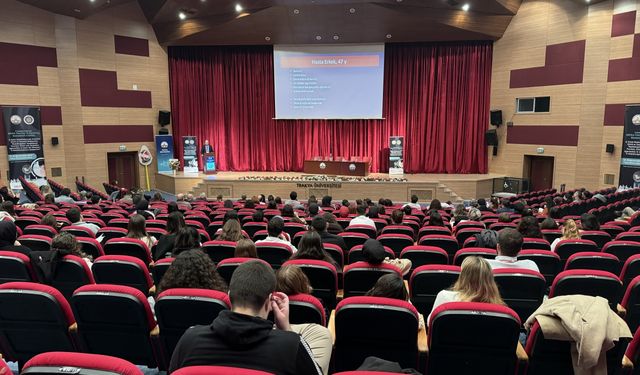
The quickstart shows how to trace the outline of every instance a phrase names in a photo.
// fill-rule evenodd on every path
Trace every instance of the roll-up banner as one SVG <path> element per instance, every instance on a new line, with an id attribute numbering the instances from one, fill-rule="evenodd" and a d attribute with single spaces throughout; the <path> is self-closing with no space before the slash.
<path id="1" fill-rule="evenodd" d="M 169 164 L 169 160 L 174 158 L 173 141 L 173 135 L 158 135 L 155 137 L 156 145 L 156 156 L 158 172 L 173 172 Z"/>
<path id="2" fill-rule="evenodd" d="M 619 177 L 619 187 L 623 189 L 640 187 L 640 105 L 627 105 L 625 108 L 625 120 L 622 151 L 621 162 Z"/>
<path id="3" fill-rule="evenodd" d="M 401 175 L 404 173 L 403 164 L 403 152 L 404 140 L 402 136 L 391 136 L 390 139 L 389 167 L 389 175 Z"/>
<path id="4" fill-rule="evenodd" d="M 195 136 L 183 136 L 183 157 L 184 173 L 198 174 L 198 153 L 197 140 Z"/>
<path id="5" fill-rule="evenodd" d="M 3 106 L 3 117 L 5 128 L 9 168 L 9 174 L 10 188 L 13 190 L 21 190 L 22 187 L 18 177 L 22 176 L 28 181 L 32 182 L 38 186 L 46 184 L 46 172 L 43 152 L 42 135 L 42 131 L 40 117 L 40 109 L 37 107 L 19 107 Z"/>

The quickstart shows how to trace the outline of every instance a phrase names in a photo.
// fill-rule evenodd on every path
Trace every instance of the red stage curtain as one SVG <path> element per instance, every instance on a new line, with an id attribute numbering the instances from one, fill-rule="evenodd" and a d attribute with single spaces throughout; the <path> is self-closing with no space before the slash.
<path id="1" fill-rule="evenodd" d="M 182 155 L 181 135 L 196 135 L 199 143 L 208 138 L 216 153 L 218 170 L 251 171 L 301 171 L 304 160 L 319 156 L 349 157 L 356 156 L 371 157 L 374 172 L 388 172 L 389 135 L 405 136 L 405 171 L 409 173 L 487 173 L 487 156 L 484 135 L 488 125 L 492 53 L 492 42 L 470 42 L 453 44 L 386 44 L 383 120 L 274 120 L 273 55 L 271 47 L 169 47 L 169 58 L 173 129 L 177 155 Z"/>

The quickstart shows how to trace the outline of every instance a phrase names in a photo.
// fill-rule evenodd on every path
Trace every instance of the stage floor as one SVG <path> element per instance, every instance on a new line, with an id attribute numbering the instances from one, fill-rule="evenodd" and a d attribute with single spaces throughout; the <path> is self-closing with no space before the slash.
<path id="1" fill-rule="evenodd" d="M 261 194 L 279 196 L 286 199 L 291 191 L 297 191 L 300 199 L 305 199 L 312 195 L 319 197 L 330 194 L 334 199 L 355 199 L 368 197 L 374 200 L 383 197 L 398 201 L 408 201 L 412 194 L 417 194 L 421 201 L 437 198 L 444 201 L 457 201 L 491 196 L 494 178 L 501 178 L 505 175 L 493 174 L 407 174 L 399 176 L 382 173 L 372 173 L 362 179 L 368 180 L 333 180 L 334 176 L 327 176 L 327 180 L 304 180 L 305 176 L 316 176 L 297 172 L 220 172 L 214 175 L 196 174 L 186 174 L 178 171 L 175 175 L 171 173 L 156 173 L 156 184 L 158 189 L 174 194 L 191 192 L 195 194 L 206 193 L 209 198 L 221 194 L 226 198 L 238 198 L 242 195 L 251 196 Z M 256 180 L 257 176 L 267 178 L 266 180 Z M 337 176 L 337 178 L 352 179 L 347 176 Z M 386 180 L 402 178 L 406 180 Z"/>

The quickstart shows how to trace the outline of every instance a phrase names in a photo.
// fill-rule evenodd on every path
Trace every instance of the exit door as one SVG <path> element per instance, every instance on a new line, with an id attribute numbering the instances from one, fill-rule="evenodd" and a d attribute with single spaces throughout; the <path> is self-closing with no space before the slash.
<path id="1" fill-rule="evenodd" d="M 538 191 L 552 188 L 553 184 L 554 166 L 554 157 L 525 155 L 524 160 L 524 171 L 523 176 L 529 179 L 530 191 Z"/>
<path id="2" fill-rule="evenodd" d="M 137 152 L 118 152 L 116 153 L 107 153 L 109 182 L 125 188 L 130 189 L 133 187 L 139 187 L 138 161 Z"/>

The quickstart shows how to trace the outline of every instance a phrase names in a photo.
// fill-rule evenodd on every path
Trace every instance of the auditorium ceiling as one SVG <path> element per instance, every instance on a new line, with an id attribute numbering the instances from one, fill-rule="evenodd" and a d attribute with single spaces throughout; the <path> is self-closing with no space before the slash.
<path id="1" fill-rule="evenodd" d="M 497 40 L 502 36 L 512 18 L 523 0 L 278 0 L 18 0 L 57 13 L 83 19 L 107 8 L 133 1 L 138 1 L 148 20 L 152 24 L 160 43 L 164 45 L 220 45 L 277 44 L 352 43 L 482 40 Z"/>

